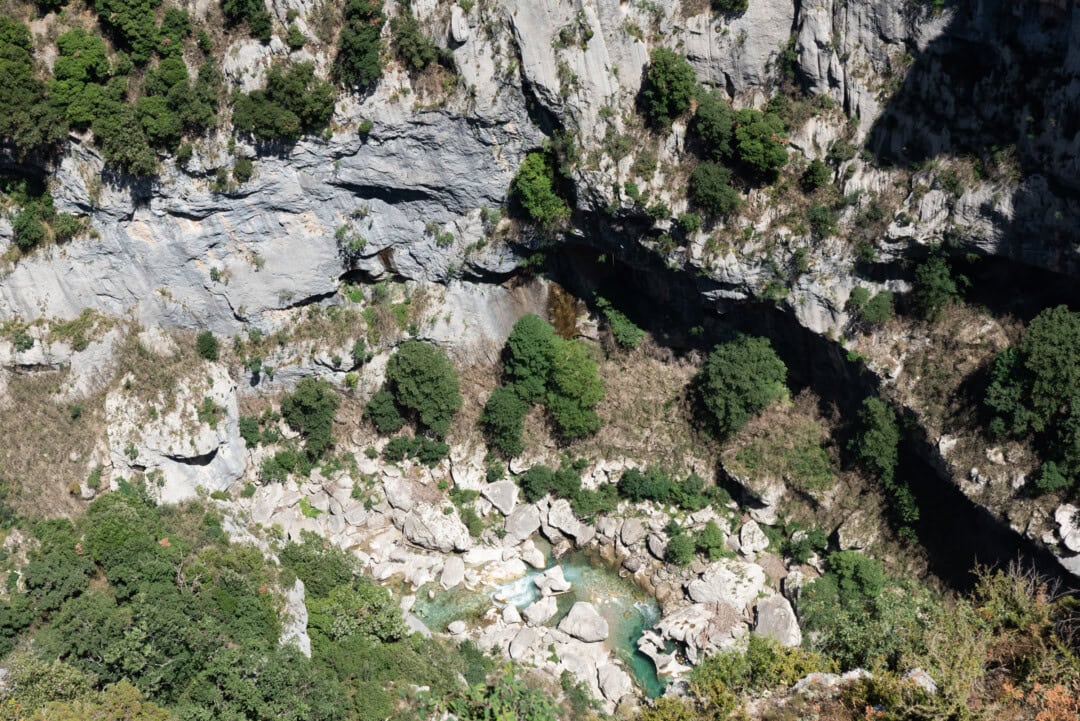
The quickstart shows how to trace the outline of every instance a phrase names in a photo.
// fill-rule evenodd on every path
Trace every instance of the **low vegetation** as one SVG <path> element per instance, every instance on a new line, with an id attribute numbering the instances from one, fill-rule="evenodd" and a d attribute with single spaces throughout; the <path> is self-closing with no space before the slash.
<path id="1" fill-rule="evenodd" d="M 531 220 L 546 228 L 553 228 L 567 221 L 570 216 L 570 207 L 557 191 L 555 164 L 550 154 L 542 151 L 535 151 L 527 154 L 512 184 L 512 193 Z"/>

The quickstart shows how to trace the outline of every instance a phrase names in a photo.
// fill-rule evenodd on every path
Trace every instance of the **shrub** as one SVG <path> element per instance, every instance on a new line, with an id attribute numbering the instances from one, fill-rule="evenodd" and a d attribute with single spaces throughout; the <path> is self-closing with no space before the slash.
<path id="1" fill-rule="evenodd" d="M 688 111 L 697 86 L 694 71 L 684 57 L 666 48 L 661 47 L 653 50 L 650 56 L 650 63 L 646 71 L 641 93 L 641 104 L 645 115 L 650 124 L 662 128 L 668 128 L 672 121 Z"/>
<path id="2" fill-rule="evenodd" d="M 990 430 L 998 436 L 1022 437 L 1034 435 L 1048 461 L 1041 470 L 1036 488 L 1043 490 L 1067 486 L 1080 472 L 1080 393 L 1076 390 L 1080 385 L 1080 313 L 1071 312 L 1064 305 L 1044 310 L 1031 322 L 1018 345 L 999 352 L 991 367 L 990 380 L 983 402 L 993 415 Z"/>
<path id="3" fill-rule="evenodd" d="M 234 101 L 233 122 L 237 130 L 250 133 L 259 141 L 276 140 L 294 142 L 304 134 L 317 132 L 326 127 L 334 111 L 334 89 L 330 84 L 315 77 L 313 63 L 303 62 L 287 67 L 275 64 L 267 73 L 265 88 L 237 95 Z"/>
<path id="4" fill-rule="evenodd" d="M 333 421 L 338 405 L 338 399 L 332 387 L 328 382 L 308 377 L 303 379 L 298 383 L 295 391 L 283 399 L 281 406 L 282 417 L 294 431 L 301 433 L 304 438 L 304 449 L 308 459 L 312 462 L 320 458 L 333 445 Z"/>
<path id="5" fill-rule="evenodd" d="M 914 540 L 915 536 L 912 526 L 920 517 L 918 506 L 908 485 L 895 479 L 895 471 L 898 461 L 898 450 L 900 434 L 894 411 L 880 399 L 872 397 L 865 399 L 857 418 L 858 429 L 852 448 L 859 462 L 879 479 L 882 484 L 892 518 L 902 538 L 909 541 Z"/>
<path id="6" fill-rule="evenodd" d="M 808 166 L 800 178 L 800 182 L 804 190 L 809 193 L 814 191 L 828 184 L 832 178 L 832 171 L 824 162 L 819 159 L 814 159 Z"/>
<path id="7" fill-rule="evenodd" d="M 683 531 L 680 530 L 670 536 L 665 553 L 665 560 L 679 566 L 685 566 L 690 564 L 695 558 L 695 543 L 693 539 Z"/>
<path id="8" fill-rule="evenodd" d="M 146 63 L 158 45 L 159 31 L 156 22 L 156 7 L 160 4 L 160 0 L 93 0 L 92 5 L 99 15 L 103 24 L 115 31 L 122 43 L 131 50 L 131 57 L 137 63 Z"/>
<path id="9" fill-rule="evenodd" d="M 571 211 L 568 205 L 556 192 L 554 163 L 548 153 L 540 151 L 528 153 L 512 183 L 512 192 L 531 219 L 545 227 L 554 227 L 569 219 Z"/>
<path id="10" fill-rule="evenodd" d="M 589 350 L 583 343 L 555 338 L 551 356 L 551 369 L 546 400 L 546 406 L 560 436 L 566 439 L 576 439 L 596 432 L 602 423 L 594 408 L 603 400 L 605 393 L 603 383 L 598 376 L 596 363 Z"/>
<path id="11" fill-rule="evenodd" d="M 429 343 L 411 340 L 401 345 L 388 364 L 386 374 L 389 386 L 399 407 L 414 413 L 420 425 L 442 438 L 448 433 L 453 416 L 460 409 L 462 402 L 457 374 L 445 352 Z"/>
<path id="12" fill-rule="evenodd" d="M 718 345 L 710 355 L 696 378 L 697 391 L 703 406 L 720 437 L 728 437 L 742 428 L 752 416 L 765 409 L 770 403 L 785 396 L 787 391 L 785 381 L 787 369 L 782 360 L 778 357 L 767 339 L 740 335 L 734 340 Z"/>
<path id="13" fill-rule="evenodd" d="M 522 436 L 524 419 L 530 406 L 522 400 L 513 386 L 500 386 L 493 391 L 486 404 L 481 417 L 481 422 L 485 428 L 489 442 L 505 457 L 513 457 L 519 455 L 523 450 Z"/>
<path id="14" fill-rule="evenodd" d="M 14 215 L 12 222 L 15 243 L 24 253 L 44 242 L 46 235 L 46 228 L 36 207 L 30 207 L 22 210 Z"/>
<path id="15" fill-rule="evenodd" d="M 251 178 L 253 174 L 253 163 L 250 158 L 244 157 L 236 159 L 233 169 L 233 177 L 237 182 L 242 184 L 248 182 Z"/>
<path id="16" fill-rule="evenodd" d="M 711 560 L 715 560 L 730 554 L 726 546 L 724 533 L 714 520 L 709 520 L 704 527 L 694 535 L 694 542 L 697 552 L 703 553 Z"/>
<path id="17" fill-rule="evenodd" d="M 250 33 L 254 37 L 265 42 L 270 40 L 272 31 L 272 18 L 266 10 L 262 0 L 222 0 L 222 10 L 228 25 L 235 26 L 246 22 Z"/>
<path id="18" fill-rule="evenodd" d="M 392 394 L 387 389 L 381 389 L 374 394 L 368 402 L 364 411 L 364 418 L 370 421 L 379 433 L 384 435 L 395 433 L 404 426 L 405 420 L 398 410 Z"/>
<path id="19" fill-rule="evenodd" d="M 961 294 L 961 290 L 966 284 L 966 279 L 962 277 L 954 279 L 949 266 L 945 259 L 939 256 L 931 256 L 916 269 L 912 297 L 916 309 L 922 317 L 928 320 L 936 320 L 947 304 L 959 298 Z"/>
<path id="20" fill-rule="evenodd" d="M 403 2 L 400 16 L 392 18 L 390 25 L 395 53 L 409 71 L 418 72 L 441 60 L 453 61 L 446 58 L 442 50 L 421 31 L 419 23 L 412 11 L 411 2 Z"/>
<path id="21" fill-rule="evenodd" d="M 286 45 L 292 50 L 298 50 L 304 47 L 306 43 L 306 38 L 298 26 L 294 24 L 289 24 L 286 37 Z"/>
<path id="22" fill-rule="evenodd" d="M 753 174 L 760 176 L 772 176 L 787 163 L 788 156 L 783 138 L 785 131 L 782 119 L 774 113 L 766 113 L 749 108 L 736 111 L 735 142 L 735 153 L 740 163 Z"/>
<path id="23" fill-rule="evenodd" d="M 715 11 L 726 14 L 736 15 L 745 13 L 749 5 L 749 0 L 711 0 L 712 7 Z"/>
<path id="24" fill-rule="evenodd" d="M 740 204 L 740 194 L 732 185 L 732 174 L 727 168 L 717 163 L 705 161 L 699 164 L 692 173 L 690 180 L 690 196 L 696 206 L 710 215 L 722 217 L 730 215 L 736 211 Z"/>
<path id="25" fill-rule="evenodd" d="M 701 228 L 702 224 L 701 216 L 696 213 L 688 212 L 679 215 L 677 219 L 677 223 L 679 227 L 684 233 L 689 234 L 695 233 Z"/>
<path id="26" fill-rule="evenodd" d="M 542 465 L 531 466 L 527 471 L 516 478 L 517 483 L 521 488 L 526 499 L 531 503 L 538 501 L 551 492 L 554 483 L 555 473 L 549 467 Z"/>
<path id="27" fill-rule="evenodd" d="M 847 308 L 854 312 L 859 322 L 868 325 L 878 325 L 885 322 L 893 317 L 893 294 L 889 291 L 883 291 L 871 296 L 869 290 L 860 286 L 852 290 L 847 303 Z"/>
<path id="28" fill-rule="evenodd" d="M 200 357 L 210 361 L 217 361 L 219 357 L 219 342 L 211 331 L 205 329 L 196 336 L 196 349 Z"/>
<path id="29" fill-rule="evenodd" d="M 23 157 L 28 153 L 58 142 L 66 135 L 67 129 L 62 111 L 46 98 L 46 85 L 35 77 L 32 37 L 27 26 L 4 14 L 0 19 L 0 64 L 3 69 L 4 82 L 0 84 L 0 104 L 5 110 L 0 116 L 0 137 L 12 142 L 18 156 Z"/>
<path id="30" fill-rule="evenodd" d="M 821 240 L 836 234 L 838 229 L 838 218 L 836 213 L 828 206 L 819 204 L 812 207 L 807 213 L 807 220 L 810 225 L 812 233 L 815 239 Z"/>
<path id="31" fill-rule="evenodd" d="M 1071 488 L 1073 484 L 1073 480 L 1065 475 L 1054 461 L 1049 461 L 1042 464 L 1034 481 L 1035 489 L 1042 494 L 1051 493 Z"/>
<path id="32" fill-rule="evenodd" d="M 646 333 L 635 324 L 624 314 L 613 306 L 605 298 L 597 297 L 596 302 L 608 323 L 609 328 L 615 341 L 620 347 L 630 349 L 637 348 L 644 339 Z"/>
<path id="33" fill-rule="evenodd" d="M 548 323 L 534 314 L 527 314 L 516 322 L 507 341 L 504 352 L 504 372 L 513 383 L 518 396 L 528 403 L 543 402 L 551 365 L 551 350 L 556 338 L 553 327 Z"/>
<path id="34" fill-rule="evenodd" d="M 347 0 L 344 10 L 344 22 L 338 41 L 338 51 L 334 66 L 334 76 L 337 81 L 349 86 L 360 88 L 367 88 L 376 83 L 382 75 L 382 67 L 380 55 L 380 36 L 384 18 L 381 0 Z"/>
<path id="35" fill-rule="evenodd" d="M 715 90 L 705 92 L 698 90 L 698 106 L 690 129 L 701 141 L 707 154 L 715 161 L 730 160 L 733 156 L 734 126 L 735 112 L 728 101 Z"/>

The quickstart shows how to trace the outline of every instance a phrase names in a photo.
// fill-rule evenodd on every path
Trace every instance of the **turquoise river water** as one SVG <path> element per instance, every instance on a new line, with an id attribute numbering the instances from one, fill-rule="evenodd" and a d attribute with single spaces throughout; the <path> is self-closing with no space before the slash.
<path id="1" fill-rule="evenodd" d="M 657 602 L 631 582 L 619 576 L 617 570 L 602 561 L 590 559 L 585 553 L 576 552 L 565 555 L 559 560 L 564 576 L 571 584 L 571 591 L 557 596 L 558 612 L 549 624 L 555 626 L 577 601 L 591 602 L 609 624 L 609 638 L 605 642 L 614 654 L 626 664 L 638 684 L 647 696 L 655 697 L 661 694 L 667 682 L 658 676 L 651 660 L 637 649 L 637 640 L 660 619 Z M 523 578 L 479 591 L 469 591 L 460 586 L 447 592 L 436 583 L 420 588 L 414 611 L 432 630 L 443 631 L 454 620 L 475 620 L 493 605 L 502 606 L 510 604 L 522 609 L 538 599 L 540 594 L 532 579 L 542 571 L 530 570 Z M 548 567 L 556 565 L 549 560 Z M 435 591 L 431 598 L 428 591 Z"/>

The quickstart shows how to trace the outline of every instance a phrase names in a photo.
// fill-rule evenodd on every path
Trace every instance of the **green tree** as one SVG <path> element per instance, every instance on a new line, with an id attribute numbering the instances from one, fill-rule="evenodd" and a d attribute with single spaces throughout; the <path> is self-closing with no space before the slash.
<path id="1" fill-rule="evenodd" d="M 551 366 L 551 351 L 556 339 L 554 328 L 548 323 L 534 314 L 526 314 L 516 322 L 507 341 L 504 352 L 504 373 L 512 382 L 519 397 L 528 403 L 543 402 Z"/>
<path id="2" fill-rule="evenodd" d="M 761 176 L 773 176 L 786 164 L 788 157 L 784 139 L 785 131 L 783 120 L 774 113 L 766 113 L 749 108 L 736 111 L 735 142 L 735 152 L 739 162 L 753 174 Z"/>
<path id="3" fill-rule="evenodd" d="M 418 72 L 439 61 L 441 57 L 440 50 L 431 39 L 422 32 L 420 25 L 411 8 L 411 3 L 407 0 L 401 4 L 400 14 L 392 19 L 390 25 L 395 53 L 409 71 Z"/>
<path id="4" fill-rule="evenodd" d="M 548 152 L 536 151 L 528 153 L 512 183 L 512 192 L 532 220 L 545 227 L 556 227 L 570 218 L 570 209 L 566 202 L 556 193 L 555 170 L 554 164 Z"/>
<path id="5" fill-rule="evenodd" d="M 138 689 L 125 680 L 105 687 L 103 691 L 97 692 L 75 701 L 51 701 L 40 710 L 28 717 L 27 721 L 176 721 L 176 717 L 167 710 L 145 700 Z"/>
<path id="6" fill-rule="evenodd" d="M 711 520 L 706 523 L 705 527 L 696 533 L 694 539 L 696 550 L 706 555 L 709 559 L 714 560 L 721 558 L 728 553 L 726 546 L 724 533 L 716 523 L 715 521 Z"/>
<path id="7" fill-rule="evenodd" d="M 689 565 L 695 559 L 695 544 L 693 538 L 688 534 L 680 530 L 676 533 L 671 534 L 665 553 L 665 560 L 676 565 L 681 566 Z"/>
<path id="8" fill-rule="evenodd" d="M 697 82 L 693 69 L 684 57 L 666 48 L 661 47 L 653 50 L 650 56 L 650 63 L 646 71 L 641 93 L 641 105 L 647 120 L 654 126 L 667 129 L 672 121 L 689 111 L 692 99 L 697 89 Z"/>
<path id="9" fill-rule="evenodd" d="M 735 15 L 741 15 L 747 11 L 749 4 L 749 0 L 712 0 L 712 6 L 715 11 L 726 14 Z"/>
<path id="10" fill-rule="evenodd" d="M 387 389 L 381 389 L 374 394 L 365 407 L 364 417 L 372 423 L 380 434 L 386 435 L 396 433 L 404 426 L 405 420 L 401 415 L 394 400 L 394 396 Z"/>
<path id="11" fill-rule="evenodd" d="M 254 37 L 265 42 L 270 40 L 272 32 L 272 19 L 261 0 L 222 0 L 222 11 L 228 25 L 234 27 L 246 22 L 250 33 Z"/>
<path id="12" fill-rule="evenodd" d="M 344 10 L 344 22 L 338 41 L 338 51 L 334 66 L 334 77 L 339 82 L 352 87 L 366 88 L 376 83 L 382 75 L 382 64 L 380 56 L 380 35 L 385 18 L 383 14 L 381 0 L 347 0 Z"/>
<path id="13" fill-rule="evenodd" d="M 878 397 L 870 397 L 865 399 L 858 414 L 858 432 L 853 442 L 853 449 L 858 460 L 877 477 L 883 481 L 890 482 L 894 479 L 898 458 L 898 449 L 900 437 L 899 429 L 894 411 Z"/>
<path id="14" fill-rule="evenodd" d="M 735 113 L 727 99 L 722 97 L 719 92 L 714 90 L 706 91 L 699 89 L 697 96 L 698 104 L 690 130 L 700 139 L 708 155 L 715 161 L 730 160 L 733 156 Z"/>
<path id="15" fill-rule="evenodd" d="M 219 342 L 212 332 L 208 330 L 204 330 L 199 333 L 196 338 L 196 349 L 199 356 L 209 361 L 217 361 L 219 357 Z"/>
<path id="16" fill-rule="evenodd" d="M 534 465 L 515 479 L 521 488 L 527 500 L 531 503 L 536 502 L 552 491 L 556 472 L 544 465 Z"/>
<path id="17" fill-rule="evenodd" d="M 65 136 L 67 129 L 62 111 L 48 101 L 45 84 L 35 77 L 32 39 L 29 30 L 24 24 L 6 16 L 0 16 L 0 76 L 5 80 L 0 85 L 0 107 L 6 109 L 0 115 L 0 137 L 12 143 L 19 158 L 57 142 Z"/>
<path id="18" fill-rule="evenodd" d="M 510 458 L 521 454 L 524 449 L 522 439 L 524 419 L 530 406 L 522 400 L 513 386 L 499 386 L 493 391 L 485 405 L 481 418 L 481 422 L 485 429 L 490 443 L 504 456 Z"/>
<path id="19" fill-rule="evenodd" d="M 719 436 L 725 438 L 739 431 L 752 416 L 762 411 L 772 402 L 784 397 L 787 392 L 785 381 L 787 369 L 766 338 L 739 336 L 734 340 L 718 345 L 709 356 L 696 378 L 696 387 L 702 403 Z"/>
<path id="20" fill-rule="evenodd" d="M 104 26 L 112 28 L 123 45 L 130 49 L 132 60 L 139 64 L 146 63 L 158 46 L 159 32 L 156 22 L 156 10 L 161 0 L 93 0 L 92 5 L 99 15 Z"/>
<path id="21" fill-rule="evenodd" d="M 325 128 L 333 114 L 335 95 L 333 86 L 315 77 L 313 62 L 302 62 L 286 67 L 275 65 L 268 71 L 265 88 L 237 95 L 234 100 L 233 121 L 238 131 L 251 133 L 257 140 L 294 142 L 306 133 L 315 133 Z"/>
<path id="22" fill-rule="evenodd" d="M 388 363 L 386 375 L 391 390 L 399 407 L 415 413 L 419 424 L 443 439 L 449 431 L 453 417 L 462 405 L 458 375 L 445 352 L 431 344 L 414 340 L 404 342 Z"/>
<path id="23" fill-rule="evenodd" d="M 832 171 L 821 159 L 816 159 L 811 162 L 803 173 L 800 179 L 800 183 L 806 192 L 812 192 L 826 185 L 831 181 L 832 175 Z"/>
<path id="24" fill-rule="evenodd" d="M 319 459 L 333 445 L 333 421 L 338 405 L 338 398 L 331 385 L 324 380 L 309 377 L 301 380 L 294 391 L 282 400 L 281 409 L 282 417 L 294 431 L 301 433 L 304 438 L 304 450 L 309 459 L 313 461 Z"/>
<path id="25" fill-rule="evenodd" d="M 967 282 L 963 277 L 954 279 L 950 268 L 946 260 L 939 256 L 931 256 L 916 269 L 912 296 L 916 309 L 922 317 L 928 320 L 936 320 L 948 304 L 960 297 L 962 288 Z"/>
<path id="26" fill-rule="evenodd" d="M 692 173 L 690 180 L 690 196 L 695 205 L 703 211 L 711 215 L 721 217 L 729 216 L 737 210 L 740 204 L 740 193 L 732 184 L 732 174 L 727 168 L 717 163 L 707 161 L 699 164 Z"/>
<path id="27" fill-rule="evenodd" d="M 599 377 L 596 364 L 588 348 L 581 342 L 556 338 L 551 355 L 551 365 L 546 402 L 546 406 L 560 436 L 566 439 L 575 439 L 597 432 L 602 422 L 594 409 L 603 400 L 605 392 L 603 383 Z"/>

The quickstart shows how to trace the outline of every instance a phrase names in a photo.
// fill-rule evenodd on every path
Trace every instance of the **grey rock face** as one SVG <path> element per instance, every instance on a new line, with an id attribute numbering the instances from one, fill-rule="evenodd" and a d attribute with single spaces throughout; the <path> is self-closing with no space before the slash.
<path id="1" fill-rule="evenodd" d="M 534 577 L 534 584 L 540 589 L 543 596 L 547 596 L 562 593 L 568 591 L 571 587 L 570 582 L 565 580 L 561 566 L 553 566 L 552 568 Z"/>
<path id="2" fill-rule="evenodd" d="M 508 653 L 511 659 L 518 660 L 524 659 L 529 650 L 535 645 L 539 637 L 538 633 L 534 628 L 526 627 L 521 629 L 510 643 Z"/>
<path id="3" fill-rule="evenodd" d="M 454 588 L 464 580 L 465 568 L 464 562 L 462 558 L 458 556 L 451 556 L 446 558 L 440 578 L 440 584 L 443 588 L 448 590 Z"/>
<path id="4" fill-rule="evenodd" d="M 558 625 L 559 629 L 574 637 L 586 642 L 597 642 L 605 640 L 608 636 L 609 632 L 607 621 L 597 612 L 592 604 L 587 602 L 576 602 L 563 620 Z"/>
<path id="5" fill-rule="evenodd" d="M 628 674 L 619 667 L 613 664 L 608 664 L 598 668 L 598 683 L 605 698 L 615 703 L 625 696 L 633 692 L 633 684 Z"/>
<path id="6" fill-rule="evenodd" d="M 628 546 L 631 546 L 638 543 L 645 537 L 647 530 L 643 522 L 637 518 L 629 518 L 623 522 L 620 532 L 620 536 L 623 543 Z"/>

